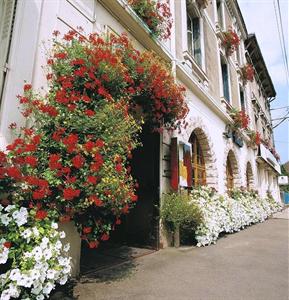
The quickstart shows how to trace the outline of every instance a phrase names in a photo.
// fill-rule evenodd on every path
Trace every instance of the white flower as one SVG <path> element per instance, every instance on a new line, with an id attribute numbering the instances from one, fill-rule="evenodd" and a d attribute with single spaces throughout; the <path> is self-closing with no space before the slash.
<path id="1" fill-rule="evenodd" d="M 52 253 L 51 249 L 48 248 L 43 251 L 43 257 L 46 259 L 44 260 L 48 260 L 52 257 Z"/>
<path id="2" fill-rule="evenodd" d="M 42 250 L 40 246 L 35 247 L 32 251 L 32 254 L 35 260 L 37 261 L 41 260 L 41 259 L 43 255 Z"/>
<path id="3" fill-rule="evenodd" d="M 41 294 L 39 293 L 42 291 L 43 287 L 40 283 L 39 285 L 33 285 L 35 286 L 31 289 L 31 293 L 35 295 Z"/>
<path id="4" fill-rule="evenodd" d="M 40 245 L 41 248 L 44 249 L 46 248 L 49 242 L 49 239 L 47 237 L 43 237 L 43 238 Z"/>
<path id="5" fill-rule="evenodd" d="M 32 231 L 28 228 L 24 230 L 21 234 L 22 237 L 23 235 L 23 239 L 24 237 L 27 241 L 28 243 L 30 240 L 30 238 L 32 234 Z"/>
<path id="6" fill-rule="evenodd" d="M 59 250 L 62 248 L 62 244 L 61 241 L 58 240 L 55 244 L 55 248 Z"/>
<path id="7" fill-rule="evenodd" d="M 66 275 L 64 276 L 61 278 L 60 277 L 59 283 L 60 285 L 64 285 L 67 281 L 68 280 L 68 276 Z"/>
<path id="8" fill-rule="evenodd" d="M 52 269 L 49 269 L 47 272 L 47 278 L 50 279 L 54 279 L 56 277 L 57 271 Z"/>
<path id="9" fill-rule="evenodd" d="M 7 262 L 9 253 L 9 249 L 3 245 L 1 245 L 0 248 L 0 264 L 5 264 Z"/>
<path id="10" fill-rule="evenodd" d="M 18 281 L 21 277 L 21 273 L 19 269 L 12 269 L 9 276 L 9 279 L 13 281 Z"/>
<path id="11" fill-rule="evenodd" d="M 36 298 L 36 300 L 44 300 L 45 299 L 43 295 L 38 295 Z"/>
<path id="12" fill-rule="evenodd" d="M 8 207 L 7 205 L 5 209 L 3 209 L 7 212 L 9 212 L 14 209 L 15 209 L 16 206 L 14 205 L 8 205 Z"/>
<path id="13" fill-rule="evenodd" d="M 38 237 L 39 236 L 39 232 L 37 228 L 35 227 L 33 227 L 32 230 L 35 237 Z"/>
<path id="14" fill-rule="evenodd" d="M 70 244 L 68 243 L 64 246 L 63 250 L 66 252 L 68 252 L 70 249 Z"/>
<path id="15" fill-rule="evenodd" d="M 44 287 L 42 291 L 44 294 L 49 295 L 52 290 L 55 286 L 55 285 L 50 282 L 48 282 Z"/>
<path id="16" fill-rule="evenodd" d="M 66 236 L 64 231 L 61 231 L 59 234 L 59 235 L 61 239 L 65 238 L 65 236 Z"/>
<path id="17" fill-rule="evenodd" d="M 54 222 L 51 223 L 51 228 L 54 229 L 58 229 L 58 224 Z"/>
<path id="18" fill-rule="evenodd" d="M 14 219 L 17 225 L 20 226 L 25 225 L 23 224 L 27 223 L 27 219 L 28 215 L 27 209 L 23 207 L 22 206 L 18 212 L 17 210 L 13 212 L 12 216 Z"/>
<path id="19" fill-rule="evenodd" d="M 7 215 L 9 214 L 2 214 L 0 217 L 1 223 L 6 226 L 8 226 L 9 222 L 10 224 L 11 218 Z"/>

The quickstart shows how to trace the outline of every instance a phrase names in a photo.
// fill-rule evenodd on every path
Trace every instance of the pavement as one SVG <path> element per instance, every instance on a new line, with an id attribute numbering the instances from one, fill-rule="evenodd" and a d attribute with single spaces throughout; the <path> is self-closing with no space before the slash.
<path id="1" fill-rule="evenodd" d="M 138 258 L 102 272 L 91 277 L 82 277 L 79 283 L 74 288 L 74 295 L 79 300 L 121 300 L 125 299 L 138 300 L 153 300 L 157 299 L 176 300 L 289 300 L 288 262 L 289 208 L 275 215 L 265 222 L 251 226 L 237 233 L 227 235 L 219 239 L 215 245 L 199 248 L 193 247 L 169 248 Z"/>

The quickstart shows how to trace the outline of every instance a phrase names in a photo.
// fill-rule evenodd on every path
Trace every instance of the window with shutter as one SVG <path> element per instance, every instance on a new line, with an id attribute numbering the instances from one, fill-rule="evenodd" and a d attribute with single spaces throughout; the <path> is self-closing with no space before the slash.
<path id="1" fill-rule="evenodd" d="M 7 70 L 6 65 L 9 55 L 9 51 L 12 35 L 14 16 L 15 15 L 16 1 L 14 0 L 2 0 L 0 3 L 0 11 L 1 15 L 0 22 L 0 103 L 1 105 L 2 93 L 4 84 L 5 76 Z"/>

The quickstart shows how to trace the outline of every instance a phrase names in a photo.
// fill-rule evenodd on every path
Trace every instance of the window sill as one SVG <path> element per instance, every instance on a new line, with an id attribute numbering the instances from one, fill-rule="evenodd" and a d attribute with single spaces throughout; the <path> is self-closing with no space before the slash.
<path id="1" fill-rule="evenodd" d="M 227 113 L 228 114 L 229 114 L 233 107 L 232 106 L 225 97 L 221 97 L 221 102 L 223 106 L 223 107 Z"/>
<path id="2" fill-rule="evenodd" d="M 197 76 L 199 82 L 203 83 L 206 88 L 209 84 L 209 81 L 207 76 L 203 69 L 200 67 L 192 56 L 188 51 L 184 51 L 184 54 L 183 52 L 185 62 L 189 62 L 191 64 L 189 65 L 191 69 L 193 74 Z"/>

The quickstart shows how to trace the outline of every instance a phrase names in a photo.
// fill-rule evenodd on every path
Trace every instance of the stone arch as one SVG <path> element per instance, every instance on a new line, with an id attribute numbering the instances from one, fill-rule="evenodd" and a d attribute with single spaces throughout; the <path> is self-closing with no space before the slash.
<path id="1" fill-rule="evenodd" d="M 245 175 L 246 185 L 246 186 L 248 190 L 253 189 L 254 189 L 254 179 L 252 166 L 250 161 L 248 161 L 246 165 Z"/>
<path id="2" fill-rule="evenodd" d="M 207 128 L 200 117 L 191 120 L 188 123 L 188 125 L 185 133 L 184 134 L 184 138 L 188 143 L 193 132 L 197 138 L 201 148 L 205 162 L 206 176 L 206 184 L 210 187 L 218 189 L 218 174 L 216 166 L 216 156 L 213 150 L 213 144 L 209 134 Z"/>
<path id="3" fill-rule="evenodd" d="M 240 187 L 241 185 L 240 167 L 238 162 L 237 157 L 238 157 L 234 149 L 235 148 L 230 148 L 225 151 L 224 168 L 224 176 L 225 188 L 227 185 L 227 163 L 229 159 L 232 169 L 233 173 L 233 177 L 234 187 Z"/>

